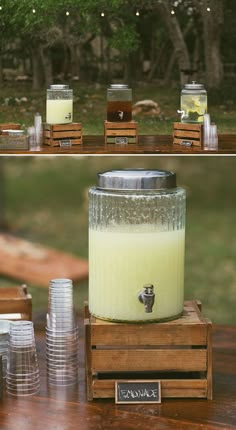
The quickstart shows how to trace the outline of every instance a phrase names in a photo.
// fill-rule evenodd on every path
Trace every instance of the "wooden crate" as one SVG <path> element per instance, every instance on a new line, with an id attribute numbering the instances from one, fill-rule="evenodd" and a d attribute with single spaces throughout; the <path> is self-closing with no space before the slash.
<path id="1" fill-rule="evenodd" d="M 136 144 L 138 141 L 137 122 L 133 121 L 127 122 L 112 122 L 104 121 L 104 128 L 105 144 L 111 143 L 114 144 L 128 144 L 132 143 Z"/>
<path id="2" fill-rule="evenodd" d="M 85 309 L 85 337 L 87 392 L 87 399 L 115 397 L 115 381 L 148 379 L 161 381 L 161 390 L 163 398 L 203 398 L 212 399 L 212 326 L 210 321 L 201 316 L 200 305 L 195 301 L 185 302 L 183 316 L 171 322 L 159 323 L 114 323 L 103 321 L 89 315 L 87 306 Z"/>
<path id="3" fill-rule="evenodd" d="M 5 314 L 20 314 L 20 317 L 16 319 L 32 320 L 32 295 L 28 294 L 26 285 L 22 285 L 18 287 L 0 287 L 0 317 Z"/>
<path id="4" fill-rule="evenodd" d="M 0 131 L 9 130 L 19 130 L 21 129 L 21 125 L 16 123 L 1 123 L 0 126 Z"/>
<path id="5" fill-rule="evenodd" d="M 45 124 L 44 127 L 44 144 L 51 146 L 60 146 L 65 148 L 76 145 L 82 145 L 82 123 L 72 123 L 70 124 L 53 124 L 55 125 Z"/>
<path id="6" fill-rule="evenodd" d="M 203 125 L 201 124 L 187 124 L 175 122 L 173 125 L 173 143 L 176 144 L 183 145 L 183 146 L 188 142 L 192 144 L 190 145 L 186 145 L 186 147 L 190 146 L 194 146 L 203 147 Z"/>

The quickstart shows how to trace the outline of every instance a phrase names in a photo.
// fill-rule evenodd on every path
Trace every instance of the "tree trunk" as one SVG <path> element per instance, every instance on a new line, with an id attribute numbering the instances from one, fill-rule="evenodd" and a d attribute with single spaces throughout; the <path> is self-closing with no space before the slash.
<path id="1" fill-rule="evenodd" d="M 2 56 L 0 52 L 0 85 L 4 84 L 3 83 L 3 65 Z"/>
<path id="2" fill-rule="evenodd" d="M 201 5 L 198 0 L 195 0 L 195 4 L 198 8 L 201 14 L 203 25 L 204 42 L 205 56 L 206 78 L 207 84 L 209 88 L 218 88 L 223 80 L 223 65 L 222 63 L 220 46 L 221 42 L 221 36 L 223 25 L 224 18 L 223 13 L 223 0 L 209 0 L 210 13 L 206 9 L 206 4 L 204 3 Z"/>
<path id="3" fill-rule="evenodd" d="M 49 85 L 53 83 L 52 63 L 50 48 L 41 46 L 40 49 L 40 55 L 42 63 L 44 74 L 45 85 L 48 87 Z"/>
<path id="4" fill-rule="evenodd" d="M 171 39 L 175 51 L 176 59 L 178 64 L 180 75 L 180 79 L 181 85 L 185 84 L 188 80 L 188 72 L 191 68 L 190 63 L 190 59 L 187 46 L 185 42 L 183 32 L 182 32 L 178 21 L 175 15 L 171 15 L 171 9 L 169 0 L 165 0 L 167 1 L 157 5 L 159 11 L 168 30 L 170 39 Z"/>
<path id="5" fill-rule="evenodd" d="M 41 88 L 43 84 L 42 70 L 42 66 L 41 59 L 39 51 L 38 46 L 34 45 L 36 46 L 32 46 L 31 52 L 32 64 L 32 73 L 33 77 L 32 84 L 32 88 L 35 90 L 37 90 Z"/>

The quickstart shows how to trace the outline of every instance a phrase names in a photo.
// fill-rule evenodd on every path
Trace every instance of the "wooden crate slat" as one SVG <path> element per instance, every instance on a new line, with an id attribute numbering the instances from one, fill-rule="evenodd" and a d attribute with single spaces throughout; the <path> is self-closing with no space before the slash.
<path id="1" fill-rule="evenodd" d="M 14 313 L 22 314 L 22 318 L 26 319 L 31 320 L 32 318 L 32 296 L 27 293 L 27 285 L 23 285 L 19 287 L 8 287 L 4 288 L 4 287 L 0 288 L 0 314 L 16 314 Z"/>
<path id="2" fill-rule="evenodd" d="M 17 130 L 21 129 L 21 125 L 16 123 L 3 123 L 1 124 L 0 125 L 0 130 Z"/>
<path id="3" fill-rule="evenodd" d="M 190 130 L 195 131 L 199 131 L 200 128 L 201 130 L 202 125 L 200 124 L 195 124 L 187 123 L 189 124 L 176 122 L 173 125 L 174 129 Z"/>
<path id="4" fill-rule="evenodd" d="M 121 136 L 134 137 L 134 131 L 132 130 L 124 129 L 120 129 L 118 130 L 108 130 L 106 131 L 107 137 Z M 136 136 L 136 133 L 135 134 Z"/>
<path id="5" fill-rule="evenodd" d="M 133 121 L 127 122 L 120 122 L 122 123 L 115 122 L 111 122 L 105 121 L 105 127 L 107 130 L 112 129 L 135 129 L 136 131 L 137 126 L 137 122 Z"/>
<path id="6" fill-rule="evenodd" d="M 199 139 L 199 136 L 200 132 L 198 131 L 188 131 L 187 134 L 188 138 L 197 139 Z M 175 130 L 174 135 L 175 137 L 179 137 L 184 139 L 185 137 L 185 132 L 184 132 L 181 130 Z"/>
<path id="7" fill-rule="evenodd" d="M 161 384 L 161 388 L 162 398 L 207 398 L 207 379 L 192 379 L 186 380 L 172 379 L 164 380 L 160 378 Z M 98 379 L 94 379 L 92 386 L 93 390 L 93 398 L 115 398 L 115 381 L 119 381 L 119 379 L 107 379 L 103 380 Z"/>
<path id="8" fill-rule="evenodd" d="M 187 326 L 183 332 L 183 325 L 160 325 L 156 324 L 145 325 L 147 324 L 140 325 L 118 324 L 113 326 L 111 331 L 109 324 L 91 324 L 91 344 L 99 346 L 102 345 L 109 345 L 113 346 L 118 345 L 132 345 L 136 346 L 141 345 L 148 345 L 152 346 L 165 345 L 206 345 L 207 341 L 207 328 L 205 324 L 196 324 L 191 326 Z"/>
<path id="9" fill-rule="evenodd" d="M 53 139 L 61 139 L 65 138 L 66 139 L 73 138 L 77 138 L 81 136 L 81 131 L 69 131 L 71 132 L 65 131 L 58 131 L 53 133 Z"/>
<path id="10" fill-rule="evenodd" d="M 98 350 L 94 349 L 91 353 L 91 367 L 94 372 L 115 371 L 152 371 L 156 370 L 161 371 L 206 371 L 207 365 L 207 351 L 203 349 L 185 349 L 187 350 L 180 349 L 176 350 L 170 349 L 155 349 L 157 350 L 149 349 L 145 350 L 141 349 L 129 350 L 124 349 L 116 350 Z"/>
<path id="11" fill-rule="evenodd" d="M 69 124 L 55 124 L 49 125 L 51 124 L 45 124 L 45 126 L 44 126 L 46 130 L 52 130 L 53 132 L 60 131 L 66 131 L 81 130 L 82 126 L 81 123 L 71 123 Z"/>

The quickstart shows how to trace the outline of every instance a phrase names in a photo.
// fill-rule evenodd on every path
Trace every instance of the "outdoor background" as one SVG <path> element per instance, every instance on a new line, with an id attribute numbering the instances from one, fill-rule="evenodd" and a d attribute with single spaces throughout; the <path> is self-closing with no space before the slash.
<path id="1" fill-rule="evenodd" d="M 34 113 L 40 112 L 45 120 L 46 90 L 51 83 L 67 83 L 74 91 L 74 121 L 83 122 L 83 134 L 103 134 L 103 122 L 106 117 L 106 88 L 112 82 L 128 83 L 133 87 L 133 103 L 145 99 L 151 99 L 158 104 L 157 114 L 149 114 L 145 112 L 137 117 L 140 134 L 170 134 L 172 130 L 172 122 L 179 118 L 176 112 L 179 108 L 180 91 L 183 84 L 194 80 L 204 83 L 208 89 L 209 111 L 213 121 L 218 125 L 220 133 L 236 131 L 236 114 L 235 110 L 236 94 L 235 78 L 236 74 L 235 48 L 236 42 L 236 0 L 50 0 L 0 0 L 0 122 L 16 121 L 26 126 L 33 124 Z"/>
<path id="2" fill-rule="evenodd" d="M 185 271 L 185 299 L 198 299 L 202 301 L 204 314 L 215 323 L 235 325 L 236 289 L 236 210 L 235 185 L 236 157 L 151 157 L 147 156 L 121 157 L 93 157 L 6 157 L 2 162 L 4 171 L 5 219 L 12 234 L 87 258 L 88 254 L 88 193 L 88 188 L 96 183 L 96 173 L 108 169 L 129 167 L 158 168 L 172 170 L 177 173 L 178 185 L 186 188 L 187 192 L 186 260 Z M 41 317 L 44 325 L 47 305 L 47 289 L 31 284 L 29 289 L 33 297 L 33 307 L 35 320 Z M 87 282 L 75 284 L 75 303 L 77 309 L 83 307 L 83 302 L 87 297 Z M 0 286 L 17 285 L 17 281 L 0 278 Z M 4 184 L 1 180 L 1 192 Z"/>

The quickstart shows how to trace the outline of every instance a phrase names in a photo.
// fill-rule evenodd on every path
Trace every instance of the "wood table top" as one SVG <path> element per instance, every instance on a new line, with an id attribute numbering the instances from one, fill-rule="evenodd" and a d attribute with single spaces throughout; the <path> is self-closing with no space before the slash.
<path id="1" fill-rule="evenodd" d="M 84 338 L 83 321 L 80 317 L 80 340 L 79 351 L 80 363 L 78 388 L 72 387 L 66 390 L 61 388 L 52 389 L 47 386 L 46 379 L 46 371 L 44 354 L 45 350 L 45 336 L 43 332 L 36 332 L 36 339 L 38 350 L 38 356 L 41 375 L 41 387 L 38 396 L 24 398 L 8 396 L 5 392 L 3 398 L 0 402 L 0 430 L 7 430 L 98 430 L 137 430 L 157 429 L 164 430 L 191 430 L 236 429 L 236 327 L 222 326 L 213 326 L 213 400 L 195 399 L 163 399 L 161 404 L 144 405 L 116 405 L 113 399 L 87 401 L 85 388 L 84 351 Z"/>
<path id="2" fill-rule="evenodd" d="M 21 155 L 61 155 L 80 154 L 84 155 L 93 154 L 114 154 L 118 155 L 129 154 L 184 154 L 188 155 L 197 154 L 236 154 L 236 134 L 223 134 L 219 136 L 219 146 L 217 151 L 207 151 L 195 146 L 188 148 L 178 145 L 172 145 L 173 139 L 171 135 L 140 135 L 138 144 L 128 144 L 124 145 L 114 144 L 104 144 L 104 136 L 89 136 L 87 135 L 83 136 L 83 144 L 68 148 L 52 147 L 44 145 L 40 148 L 21 151 L 8 150 L 0 150 L 0 154 L 10 155 L 14 154 Z"/>

